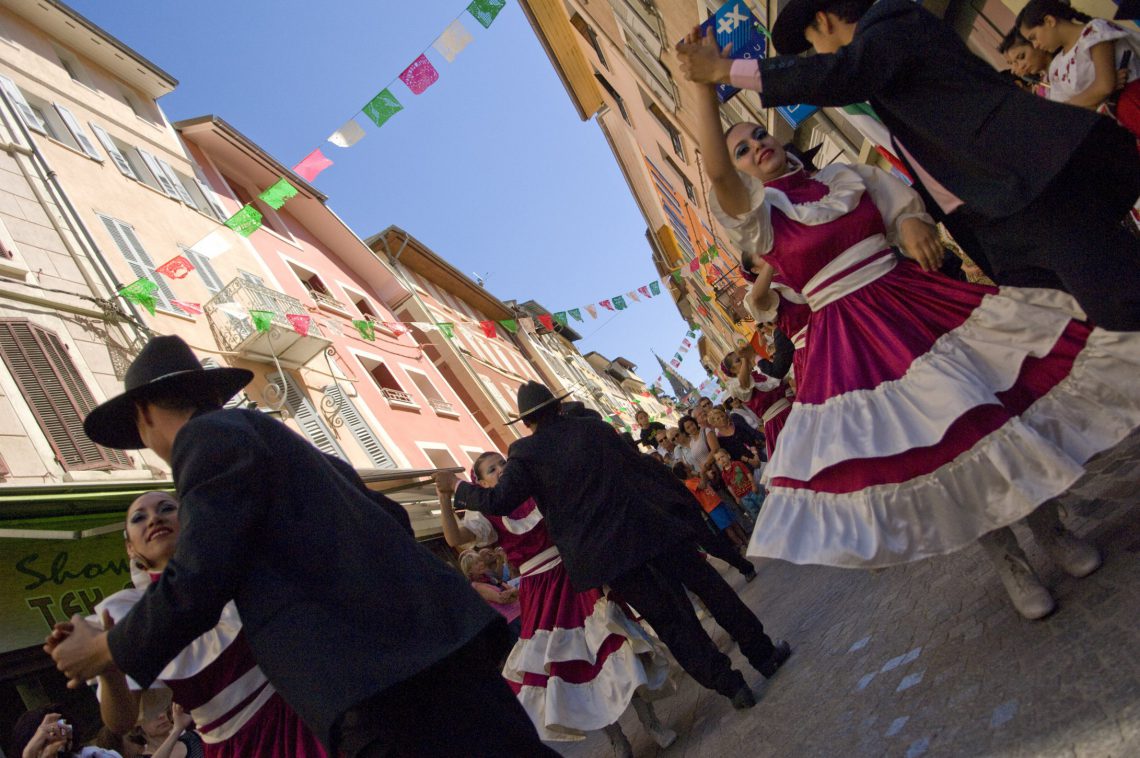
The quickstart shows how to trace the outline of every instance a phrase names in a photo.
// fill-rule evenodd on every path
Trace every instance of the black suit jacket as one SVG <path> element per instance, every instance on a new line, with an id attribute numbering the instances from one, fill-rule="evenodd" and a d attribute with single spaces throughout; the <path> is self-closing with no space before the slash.
<path id="1" fill-rule="evenodd" d="M 108 634 L 114 663 L 145 688 L 181 649 L 216 624 L 224 603 L 234 599 L 255 658 L 271 683 L 325 744 L 331 745 L 333 724 L 342 713 L 373 695 L 420 672 L 467 643 L 498 616 L 455 571 L 412 540 L 402 508 L 377 493 L 366 494 L 358 476 L 346 464 L 335 463 L 285 425 L 255 410 L 222 410 L 196 415 L 179 431 L 173 446 L 173 475 L 180 498 L 182 530 L 174 557 L 140 602 Z"/>
<path id="2" fill-rule="evenodd" d="M 926 171 L 978 213 L 991 218 L 1002 218 L 1025 208 L 1053 180 L 1101 117 L 1089 110 L 1052 102 L 1024 91 L 1001 78 L 989 64 L 972 54 L 950 27 L 910 0 L 878 0 L 858 22 L 853 41 L 836 53 L 803 57 L 781 56 L 760 61 L 764 107 L 804 103 L 822 106 L 841 106 L 868 100 L 889 130 Z"/>
<path id="3" fill-rule="evenodd" d="M 680 502 L 674 507 L 690 506 L 677 489 L 604 422 L 594 418 L 562 416 L 529 436 L 511 444 L 507 463 L 496 488 L 482 488 L 460 483 L 455 498 L 456 508 L 468 508 L 490 514 L 507 515 L 532 495 L 542 513 L 551 537 L 559 549 L 572 584 L 578 592 L 602 586 L 695 533 L 687 522 L 669 514 L 672 499 Z"/>

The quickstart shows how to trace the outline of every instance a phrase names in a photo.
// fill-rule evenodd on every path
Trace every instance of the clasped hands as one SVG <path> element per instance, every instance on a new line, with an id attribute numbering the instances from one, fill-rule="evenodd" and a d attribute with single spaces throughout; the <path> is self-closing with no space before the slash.
<path id="1" fill-rule="evenodd" d="M 86 620 L 82 615 L 76 614 L 69 621 L 57 623 L 45 640 L 44 651 L 50 655 L 58 668 L 68 679 L 68 687 L 73 690 L 81 687 L 89 680 L 114 668 L 107 640 L 107 632 Z M 104 611 L 103 618 L 105 628 L 109 630 L 113 624 L 108 614 Z"/>
<path id="2" fill-rule="evenodd" d="M 715 34 L 711 28 L 703 34 L 699 26 L 694 28 L 675 48 L 681 63 L 681 71 L 688 80 L 700 84 L 716 84 L 728 82 L 732 64 L 731 53 L 733 44 L 729 43 L 722 51 L 717 44 Z"/>

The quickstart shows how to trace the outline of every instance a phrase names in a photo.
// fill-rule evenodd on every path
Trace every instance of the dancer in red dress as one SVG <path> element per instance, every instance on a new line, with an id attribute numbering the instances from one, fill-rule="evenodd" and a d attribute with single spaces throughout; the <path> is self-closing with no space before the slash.
<path id="1" fill-rule="evenodd" d="M 845 567 L 884 567 L 951 552 L 982 538 L 1017 610 L 1030 619 L 1048 615 L 1055 603 L 1033 573 L 1008 526 L 1025 517 L 1038 542 L 1070 574 L 1083 577 L 1101 565 L 1098 551 L 1063 529 L 1054 499 L 1077 482 L 1089 457 L 1114 445 L 1140 424 L 1140 388 L 1132 378 L 1140 365 L 1140 337 L 1092 328 L 1073 297 L 1056 290 L 984 287 L 936 275 L 944 251 L 915 191 L 876 168 L 832 164 L 809 178 L 760 125 L 739 124 L 722 134 L 714 91 L 708 86 L 702 99 L 699 135 L 714 190 L 709 205 L 741 249 L 762 258 L 784 282 L 802 294 L 811 310 L 797 397 L 764 476 L 768 494 L 750 544 L 749 555 Z M 915 261 L 899 262 L 892 244 Z"/>
<path id="2" fill-rule="evenodd" d="M 660 724 L 649 700 L 673 693 L 674 688 L 663 649 L 628 614 L 624 607 L 599 590 L 574 592 L 557 549 L 549 537 L 540 511 L 532 498 L 506 517 L 468 511 L 457 522 L 449 494 L 441 493 L 441 517 L 445 538 L 453 547 L 474 542 L 481 547 L 497 542 L 520 572 L 519 599 L 522 609 L 520 638 L 505 663 L 503 675 L 534 722 L 541 739 L 549 741 L 580 740 L 587 731 L 604 729 L 619 755 L 631 755 L 631 748 L 617 721 L 631 703 L 647 731 L 662 748 L 672 743 L 678 735 Z M 471 480 L 483 487 L 494 487 L 506 462 L 500 454 L 488 451 L 476 459 Z"/>

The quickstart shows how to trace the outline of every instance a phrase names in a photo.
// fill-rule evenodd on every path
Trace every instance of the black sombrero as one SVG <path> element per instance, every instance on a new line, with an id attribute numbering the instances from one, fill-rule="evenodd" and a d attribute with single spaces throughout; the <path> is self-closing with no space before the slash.
<path id="1" fill-rule="evenodd" d="M 84 431 L 91 440 L 103 446 L 119 449 L 137 449 L 145 447 L 138 433 L 135 420 L 135 401 L 160 396 L 178 396 L 215 400 L 220 406 L 252 380 L 253 373 L 245 369 L 226 367 L 205 369 L 182 338 L 174 336 L 161 336 L 151 339 L 127 369 L 123 393 L 97 406 L 84 418 Z"/>
<path id="2" fill-rule="evenodd" d="M 560 401 L 571 393 L 565 393 L 556 397 L 545 385 L 535 382 L 528 382 L 519 387 L 517 398 L 517 403 L 519 410 L 518 416 L 510 421 L 508 425 L 517 423 L 538 410 L 552 404 Z"/>
<path id="3" fill-rule="evenodd" d="M 785 6 L 779 9 L 771 33 L 772 42 L 779 55 L 797 55 L 806 51 L 811 47 L 804 33 L 805 29 L 810 26 L 817 12 L 826 10 L 835 0 L 791 0 Z M 875 0 L 864 0 L 868 9 Z"/>

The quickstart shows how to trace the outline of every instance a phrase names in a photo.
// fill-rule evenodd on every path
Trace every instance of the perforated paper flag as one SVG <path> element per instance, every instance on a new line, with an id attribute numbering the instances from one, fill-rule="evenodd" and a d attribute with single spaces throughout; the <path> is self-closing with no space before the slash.
<path id="1" fill-rule="evenodd" d="M 200 315 L 203 311 L 201 304 L 173 299 L 170 301 L 174 306 L 191 315 Z"/>
<path id="2" fill-rule="evenodd" d="M 585 322 L 581 314 L 580 309 L 575 308 L 573 309 L 568 309 L 567 313 L 577 321 L 580 322 Z"/>
<path id="3" fill-rule="evenodd" d="M 294 331 L 303 336 L 307 336 L 311 325 L 312 317 L 306 314 L 286 314 L 287 319 L 293 327 Z"/>
<path id="4" fill-rule="evenodd" d="M 248 313 L 251 320 L 256 330 L 263 333 L 271 331 L 272 325 L 272 319 L 274 315 L 272 311 L 251 309 Z"/>
<path id="5" fill-rule="evenodd" d="M 386 328 L 397 336 L 401 336 L 407 333 L 408 330 L 404 324 L 399 322 L 382 322 L 384 327 Z"/>
<path id="6" fill-rule="evenodd" d="M 359 319 L 352 322 L 363 339 L 370 341 L 375 341 L 375 326 L 372 321 L 364 319 Z"/>
<path id="7" fill-rule="evenodd" d="M 660 295 L 661 291 L 659 282 L 655 281 L 649 283 L 648 287 L 654 296 Z"/>
<path id="8" fill-rule="evenodd" d="M 692 272 L 698 272 L 700 265 L 700 260 L 695 259 L 689 263 L 689 270 Z"/>
<path id="9" fill-rule="evenodd" d="M 404 82 L 413 93 L 417 95 L 421 94 L 439 79 L 438 72 L 424 54 L 420 54 L 399 76 L 400 80 Z"/>
<path id="10" fill-rule="evenodd" d="M 328 137 L 328 141 L 339 147 L 348 148 L 352 146 L 365 137 L 366 133 L 354 117 L 344 124 Z"/>
<path id="11" fill-rule="evenodd" d="M 497 322 L 502 326 L 509 332 L 513 334 L 517 333 L 519 327 L 517 321 L 512 319 L 502 320 Z"/>
<path id="12" fill-rule="evenodd" d="M 648 298 L 652 297 L 648 286 L 643 286 L 638 288 L 638 290 L 644 297 Z"/>
<path id="13" fill-rule="evenodd" d="M 634 302 L 639 302 L 639 299 L 634 291 L 630 291 L 626 293 L 627 297 Z"/>
<path id="14" fill-rule="evenodd" d="M 303 160 L 293 167 L 293 171 L 309 182 L 313 182 L 320 173 L 329 167 L 333 165 L 333 161 L 324 156 L 320 149 L 318 148 L 305 157 Z"/>
<path id="15" fill-rule="evenodd" d="M 280 178 L 279 180 L 259 194 L 259 198 L 270 207 L 276 210 L 281 208 L 289 198 L 295 197 L 299 191 L 294 187 L 284 178 Z"/>
<path id="16" fill-rule="evenodd" d="M 481 321 L 480 325 L 484 334 L 488 338 L 497 338 L 497 331 L 495 321 Z"/>
<path id="17" fill-rule="evenodd" d="M 474 39 L 460 20 L 456 19 L 443 31 L 433 44 L 433 48 L 443 56 L 449 63 L 454 61 L 455 57 Z"/>
<path id="18" fill-rule="evenodd" d="M 170 279 L 183 279 L 195 268 L 192 264 L 186 257 L 179 255 L 156 268 L 155 271 Z"/>
<path id="19" fill-rule="evenodd" d="M 598 301 L 600 305 L 608 310 L 612 311 L 616 310 L 609 299 Z"/>
<path id="20" fill-rule="evenodd" d="M 141 278 L 120 289 L 117 294 L 130 302 L 140 305 L 148 311 L 151 315 L 155 315 L 155 309 L 157 302 L 154 293 L 158 290 L 158 286 L 151 280 L 145 278 Z"/>
<path id="21" fill-rule="evenodd" d="M 586 305 L 585 307 L 588 313 L 592 319 L 597 319 L 597 308 L 593 305 Z"/>
<path id="22" fill-rule="evenodd" d="M 614 308 L 618 311 L 624 310 L 628 306 L 623 296 L 619 296 L 612 297 L 612 303 Z"/>
<path id="23" fill-rule="evenodd" d="M 537 317 L 542 326 L 550 331 L 554 331 L 554 318 L 549 314 L 539 314 Z"/>
<path id="24" fill-rule="evenodd" d="M 505 5 L 506 0 L 474 0 L 467 7 L 468 12 L 485 28 L 489 28 Z"/>
<path id="25" fill-rule="evenodd" d="M 247 204 L 232 216 L 224 222 L 225 225 L 244 237 L 248 237 L 261 227 L 262 223 L 262 215 L 258 210 Z"/>
<path id="26" fill-rule="evenodd" d="M 454 324 L 451 322 L 441 322 L 437 324 L 437 326 L 440 332 L 448 339 L 454 339 Z"/>
<path id="27" fill-rule="evenodd" d="M 232 244 L 232 235 L 227 231 L 217 229 L 189 247 L 195 251 L 194 252 L 208 259 L 213 258 L 229 250 Z"/>
<path id="28" fill-rule="evenodd" d="M 554 321 L 563 326 L 567 326 L 568 324 L 567 312 L 554 312 L 553 317 Z"/>
<path id="29" fill-rule="evenodd" d="M 362 110 L 379 128 L 393 115 L 404 108 L 395 96 L 386 88 L 376 95 Z"/>
<path id="30" fill-rule="evenodd" d="M 681 284 L 682 280 L 682 274 L 680 270 L 676 270 L 671 272 L 672 277 L 677 284 Z"/>

